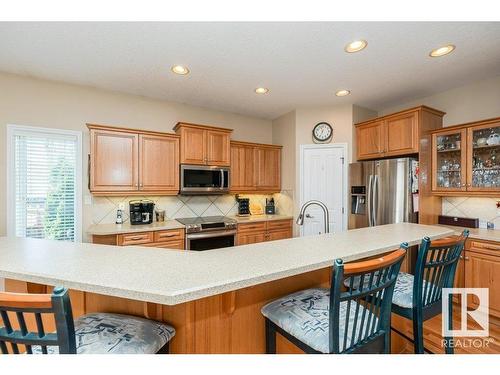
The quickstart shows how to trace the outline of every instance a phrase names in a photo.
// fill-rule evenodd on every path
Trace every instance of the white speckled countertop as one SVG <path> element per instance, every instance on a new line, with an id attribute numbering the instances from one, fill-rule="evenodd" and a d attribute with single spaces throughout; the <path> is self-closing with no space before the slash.
<path id="1" fill-rule="evenodd" d="M 78 290 L 168 305 L 173 305 L 255 285 L 331 266 L 336 258 L 351 261 L 383 253 L 398 247 L 401 242 L 419 243 L 424 235 L 433 239 L 448 236 L 455 233 L 448 228 L 406 223 L 368 228 L 356 229 L 340 233 L 288 239 L 200 252 L 184 251 L 164 251 L 166 249 L 129 246 L 125 247 L 8 237 L 0 237 L 0 277 L 51 285 L 59 285 Z"/>
<path id="2" fill-rule="evenodd" d="M 468 228 L 455 226 L 443 225 L 438 225 L 447 228 L 454 230 L 457 235 L 462 233 L 463 229 L 469 229 L 469 238 L 483 240 L 500 242 L 500 230 L 491 229 L 475 228 Z"/>
<path id="3" fill-rule="evenodd" d="M 167 220 L 163 222 L 154 222 L 150 224 L 131 225 L 130 223 L 118 224 L 98 224 L 92 225 L 88 228 L 87 233 L 93 235 L 105 235 L 126 233 L 130 233 L 150 231 L 157 231 L 164 230 L 185 228 L 184 225 L 175 220 Z"/>
<path id="4" fill-rule="evenodd" d="M 261 215 L 239 216 L 230 216 L 230 218 L 234 219 L 239 223 L 257 222 L 262 221 L 284 220 L 289 219 L 293 219 L 293 216 L 274 214 L 276 215 Z"/>

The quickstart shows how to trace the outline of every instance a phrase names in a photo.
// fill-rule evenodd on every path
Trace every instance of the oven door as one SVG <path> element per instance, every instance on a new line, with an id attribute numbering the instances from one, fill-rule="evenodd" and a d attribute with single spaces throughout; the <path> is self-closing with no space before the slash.
<path id="1" fill-rule="evenodd" d="M 216 231 L 203 233 L 199 233 L 187 234 L 186 239 L 186 250 L 201 251 L 226 247 L 231 247 L 235 245 L 235 240 L 236 230 L 227 230 L 223 231 Z"/>
<path id="2" fill-rule="evenodd" d="M 208 166 L 181 165 L 181 187 L 180 192 L 185 195 L 192 194 L 221 194 L 229 192 L 230 180 L 230 171 L 228 167 Z"/>

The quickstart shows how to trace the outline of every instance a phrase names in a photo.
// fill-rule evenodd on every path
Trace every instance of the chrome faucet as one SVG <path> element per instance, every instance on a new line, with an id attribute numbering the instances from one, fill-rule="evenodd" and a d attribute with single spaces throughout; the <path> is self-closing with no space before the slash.
<path id="1" fill-rule="evenodd" d="M 324 217 L 324 224 L 325 228 L 324 232 L 329 234 L 329 214 L 328 209 L 326 205 L 320 201 L 316 200 L 311 200 L 307 202 L 301 207 L 301 209 L 299 215 L 296 221 L 297 225 L 303 225 L 304 221 L 304 215 L 309 218 L 312 217 L 308 214 L 305 215 L 306 208 L 312 205 L 316 205 L 320 207 L 323 211 Z"/>

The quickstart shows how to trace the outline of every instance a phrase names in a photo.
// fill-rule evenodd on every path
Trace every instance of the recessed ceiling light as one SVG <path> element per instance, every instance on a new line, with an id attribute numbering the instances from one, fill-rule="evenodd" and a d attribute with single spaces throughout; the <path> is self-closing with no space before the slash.
<path id="1" fill-rule="evenodd" d="M 367 42 L 364 40 L 357 40 L 350 43 L 345 46 L 345 51 L 349 53 L 352 53 L 357 52 L 362 50 L 367 46 Z"/>
<path id="2" fill-rule="evenodd" d="M 263 87 L 258 87 L 260 88 L 256 88 L 255 91 L 256 94 L 266 94 L 270 91 L 268 89 Z"/>
<path id="3" fill-rule="evenodd" d="M 455 46 L 451 44 L 449 45 L 448 45 L 434 49 L 429 53 L 429 56 L 434 57 L 438 57 L 446 55 L 452 52 L 455 48 Z"/>
<path id="4" fill-rule="evenodd" d="M 336 96 L 341 97 L 346 96 L 350 94 L 350 91 L 349 90 L 341 89 L 343 90 L 338 90 L 335 94 Z"/>
<path id="5" fill-rule="evenodd" d="M 179 75 L 186 75 L 190 72 L 188 68 L 184 66 L 180 65 L 175 65 L 171 67 L 172 72 L 173 72 Z"/>

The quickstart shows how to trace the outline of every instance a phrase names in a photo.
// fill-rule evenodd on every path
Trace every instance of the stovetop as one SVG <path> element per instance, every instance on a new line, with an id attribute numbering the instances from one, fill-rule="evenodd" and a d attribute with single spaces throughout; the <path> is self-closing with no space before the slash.
<path id="1" fill-rule="evenodd" d="M 179 218 L 178 217 L 177 221 L 186 226 L 186 232 L 188 233 L 219 230 L 236 229 L 237 221 L 231 218 L 223 216 L 210 216 L 208 217 Z"/>

